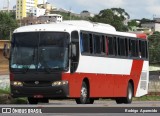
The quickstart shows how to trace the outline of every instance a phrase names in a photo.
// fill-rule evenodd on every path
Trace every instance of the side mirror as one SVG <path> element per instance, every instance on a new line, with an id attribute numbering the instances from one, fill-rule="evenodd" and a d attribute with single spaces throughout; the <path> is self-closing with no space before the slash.
<path id="1" fill-rule="evenodd" d="M 76 45 L 74 44 L 71 45 L 72 53 L 72 57 L 75 57 L 76 55 Z"/>
<path id="2" fill-rule="evenodd" d="M 9 52 L 10 54 L 9 44 L 5 43 L 4 45 L 3 52 L 3 56 L 8 59 L 9 59 Z"/>

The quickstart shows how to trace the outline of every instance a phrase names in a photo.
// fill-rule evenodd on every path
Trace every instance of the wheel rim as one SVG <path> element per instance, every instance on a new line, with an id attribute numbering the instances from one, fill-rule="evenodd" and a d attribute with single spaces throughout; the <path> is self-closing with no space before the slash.
<path id="1" fill-rule="evenodd" d="M 85 101 L 87 97 L 87 89 L 84 87 L 82 87 L 81 92 L 81 97 L 83 101 Z"/>

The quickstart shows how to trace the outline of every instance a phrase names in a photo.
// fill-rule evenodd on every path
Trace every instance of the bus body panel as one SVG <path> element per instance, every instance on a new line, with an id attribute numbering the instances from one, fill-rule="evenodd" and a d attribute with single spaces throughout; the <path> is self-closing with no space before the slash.
<path id="1" fill-rule="evenodd" d="M 144 95 L 148 93 L 148 89 L 149 77 L 149 71 L 148 73 L 149 67 L 149 62 L 148 61 L 144 61 L 144 63 L 143 68 L 141 73 L 140 78 L 138 85 L 137 91 L 135 95 L 135 97 L 139 97 Z"/>
<path id="2" fill-rule="evenodd" d="M 64 73 L 62 79 L 64 80 L 68 80 L 69 82 L 69 95 L 71 98 L 80 97 L 80 91 L 82 83 L 85 78 L 87 78 L 89 81 L 90 97 L 94 98 L 103 97 L 125 97 L 126 95 L 128 83 L 131 79 L 133 81 L 134 91 L 134 95 L 135 97 L 138 91 L 139 93 L 138 87 L 142 69 L 144 61 L 142 60 L 133 60 L 132 63 L 130 70 L 130 74 L 102 74 L 97 72 L 97 73 L 91 73 L 77 72 L 72 74 L 68 73 Z M 125 66 L 123 65 L 119 68 L 125 68 Z M 92 64 L 87 64 L 90 65 Z M 96 70 L 94 71 L 96 72 Z M 80 67 L 80 64 L 79 65 Z"/>

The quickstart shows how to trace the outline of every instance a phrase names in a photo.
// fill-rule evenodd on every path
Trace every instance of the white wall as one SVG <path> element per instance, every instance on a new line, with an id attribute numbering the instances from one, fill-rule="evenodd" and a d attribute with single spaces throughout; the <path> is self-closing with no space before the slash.
<path id="1" fill-rule="evenodd" d="M 32 16 L 38 17 L 44 15 L 45 15 L 45 11 L 47 11 L 45 9 L 41 9 L 36 7 L 34 7 L 30 9 L 30 13 L 34 15 Z"/>

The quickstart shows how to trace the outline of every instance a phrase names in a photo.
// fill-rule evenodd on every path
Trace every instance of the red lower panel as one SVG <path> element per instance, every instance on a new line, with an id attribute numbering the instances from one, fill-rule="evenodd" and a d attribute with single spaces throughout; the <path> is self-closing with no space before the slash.
<path id="1" fill-rule="evenodd" d="M 121 75 L 103 74 L 98 74 L 80 73 L 74 73 L 72 74 L 68 73 L 64 73 L 62 77 L 63 80 L 68 80 L 69 82 L 69 96 L 72 97 L 80 97 L 80 91 L 83 79 L 86 78 L 89 80 L 90 92 L 90 97 L 125 97 L 126 95 L 127 88 L 129 80 L 133 80 L 134 86 L 134 96 L 136 93 L 137 89 L 140 78 L 141 73 L 143 64 L 143 60 L 133 60 L 133 62 L 130 75 Z"/>

